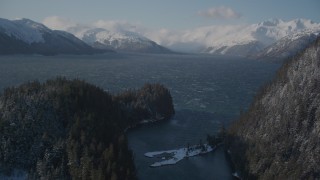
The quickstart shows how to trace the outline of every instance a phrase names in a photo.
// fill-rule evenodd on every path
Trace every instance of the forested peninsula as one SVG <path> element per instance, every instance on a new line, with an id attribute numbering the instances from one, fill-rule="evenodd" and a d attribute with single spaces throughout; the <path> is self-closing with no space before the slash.
<path id="1" fill-rule="evenodd" d="M 87 83 L 81 80 L 68 80 L 62 77 L 42 83 L 38 82 L 31 82 L 15 87 L 5 89 L 0 96 L 0 168 L 2 176 L 11 176 L 16 172 L 20 172 L 20 175 L 30 179 L 123 179 L 132 180 L 136 179 L 136 171 L 134 165 L 132 153 L 128 147 L 125 130 L 138 124 L 145 120 L 165 120 L 170 118 L 174 113 L 172 98 L 168 89 L 159 84 L 146 84 L 139 90 L 129 90 L 119 94 L 113 95 L 96 86 Z"/>

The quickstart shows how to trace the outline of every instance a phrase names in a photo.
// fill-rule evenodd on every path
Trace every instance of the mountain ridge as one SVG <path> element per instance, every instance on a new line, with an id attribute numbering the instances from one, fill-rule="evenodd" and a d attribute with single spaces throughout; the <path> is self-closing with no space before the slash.
<path id="1" fill-rule="evenodd" d="M 272 44 L 284 37 L 296 33 L 303 31 L 307 29 L 314 30 L 320 30 L 320 24 L 306 19 L 296 19 L 289 21 L 284 21 L 280 19 L 271 19 L 255 24 L 250 25 L 238 31 L 225 36 L 219 39 L 213 40 L 212 45 L 208 47 L 203 51 L 204 53 L 219 54 L 233 55 L 240 56 L 249 56 L 253 53 L 257 53 Z M 252 44 L 258 44 L 257 49 L 253 51 L 234 51 L 235 47 L 238 47 L 238 49 L 250 49 L 252 46 Z"/>
<path id="2" fill-rule="evenodd" d="M 39 54 L 89 54 L 114 51 L 150 53 L 174 53 L 167 48 L 160 45 L 139 33 L 121 28 L 111 30 L 86 26 L 76 25 L 66 28 L 66 31 L 72 34 L 61 33 L 63 31 L 52 30 L 40 23 L 27 19 L 12 20 L 0 19 L 0 53 L 3 54 L 13 54 L 17 53 L 28 54 L 38 53 Z M 284 59 L 289 56 L 302 49 L 310 42 L 315 39 L 315 32 L 320 32 L 320 24 L 306 19 L 296 19 L 288 21 L 284 21 L 280 19 L 270 19 L 259 23 L 244 26 L 230 27 L 227 31 L 222 33 L 214 27 L 196 29 L 193 36 L 193 31 L 183 33 L 180 35 L 186 39 L 180 42 L 172 35 L 172 42 L 167 47 L 171 45 L 179 46 L 181 51 L 184 47 L 188 52 L 193 52 L 190 46 L 190 44 L 200 52 L 213 54 L 239 56 L 260 59 Z M 289 37 L 294 38 L 295 34 L 306 33 L 300 40 L 293 39 L 292 42 L 296 46 L 278 47 L 272 49 L 280 49 L 271 53 L 272 46 L 278 46 L 284 43 L 284 39 Z M 198 34 L 201 32 L 205 33 L 202 35 Z M 286 42 L 291 41 L 288 38 Z"/>
<path id="3" fill-rule="evenodd" d="M 250 57 L 258 59 L 262 59 L 270 61 L 278 61 L 276 60 L 282 61 L 292 56 L 293 56 L 300 51 L 304 49 L 310 44 L 316 40 L 320 35 L 320 29 L 306 29 L 306 30 L 291 34 L 282 38 L 274 43 L 268 46 L 261 51 L 255 54 L 251 55 L 250 56 Z"/>
<path id="4" fill-rule="evenodd" d="M 94 28 L 85 31 L 81 33 L 75 33 L 77 37 L 78 37 L 88 44 L 95 48 L 102 49 L 112 49 L 116 51 L 132 52 L 153 53 L 172 53 L 172 51 L 155 43 L 155 42 L 137 33 L 129 31 L 110 31 L 106 29 L 102 28 Z"/>
<path id="5" fill-rule="evenodd" d="M 40 23 L 38 23 L 29 19 L 9 20 L 0 18 L 0 54 L 40 54 L 44 55 L 67 54 L 89 54 L 100 53 L 113 52 L 110 50 L 101 50 L 95 49 L 85 43 L 76 37 L 72 34 L 62 31 L 56 30 L 52 30 Z"/>

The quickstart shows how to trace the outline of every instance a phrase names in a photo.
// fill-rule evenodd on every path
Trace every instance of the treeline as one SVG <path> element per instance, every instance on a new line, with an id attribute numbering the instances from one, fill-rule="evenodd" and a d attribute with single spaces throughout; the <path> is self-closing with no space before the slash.
<path id="1" fill-rule="evenodd" d="M 222 125 L 219 130 L 217 134 L 215 135 L 211 135 L 207 134 L 206 140 L 209 145 L 213 147 L 215 147 L 219 145 L 224 143 L 225 141 L 225 139 L 227 135 L 227 131 L 224 126 L 225 125 Z"/>
<path id="2" fill-rule="evenodd" d="M 160 84 L 146 84 L 141 90 L 131 90 L 119 95 L 113 96 L 99 88 L 80 80 L 67 80 L 63 78 L 58 78 L 44 83 L 32 82 L 13 88 L 6 89 L 0 97 L 0 168 L 2 173 L 9 174 L 15 169 L 22 169 L 28 172 L 28 178 L 33 179 L 119 179 L 136 179 L 136 173 L 133 161 L 133 156 L 128 147 L 127 139 L 124 133 L 125 129 L 134 125 L 143 119 L 159 117 L 166 119 L 170 118 L 174 112 L 170 92 Z"/>

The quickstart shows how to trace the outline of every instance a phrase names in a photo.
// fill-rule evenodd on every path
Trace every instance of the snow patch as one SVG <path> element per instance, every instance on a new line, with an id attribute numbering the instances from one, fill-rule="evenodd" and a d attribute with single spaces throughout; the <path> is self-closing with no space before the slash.
<path id="1" fill-rule="evenodd" d="M 241 179 L 240 174 L 239 176 L 238 172 L 235 172 L 231 174 L 238 179 Z"/>
<path id="2" fill-rule="evenodd" d="M 158 158 L 162 160 L 163 161 L 156 162 L 150 165 L 150 167 L 158 167 L 166 165 L 173 165 L 185 158 L 188 157 L 196 156 L 201 154 L 205 154 L 210 152 L 214 150 L 217 147 L 211 147 L 210 145 L 206 144 L 205 144 L 202 146 L 198 145 L 192 146 L 188 148 L 183 148 L 172 150 L 162 151 L 148 152 L 144 154 L 146 157 L 153 158 Z"/>
<path id="3" fill-rule="evenodd" d="M 14 20 L 12 21 L 5 19 L 0 18 L 0 31 L 2 31 L 9 36 L 14 37 L 17 39 L 21 40 L 29 44 L 34 43 L 44 42 L 44 40 L 42 34 L 43 31 L 51 31 L 43 25 L 27 19 Z"/>
<path id="4" fill-rule="evenodd" d="M 89 44 L 92 45 L 97 42 L 110 46 L 111 46 L 116 49 L 120 47 L 129 43 L 134 43 L 148 45 L 152 46 L 152 41 L 136 33 L 127 31 L 120 31 L 114 32 L 116 31 L 111 31 L 101 28 L 95 28 L 76 34 L 76 36 L 84 41 Z"/>
<path id="5" fill-rule="evenodd" d="M 287 36 L 292 35 L 290 38 L 297 39 L 301 34 L 296 37 L 297 33 L 310 33 L 310 30 L 314 31 L 316 30 L 320 30 L 320 23 L 315 23 L 309 20 L 303 19 L 297 19 L 290 21 L 284 21 L 280 19 L 269 19 L 271 20 L 264 21 L 260 23 L 247 26 L 240 29 L 232 30 L 219 37 L 214 37 L 211 39 L 212 43 L 206 48 L 209 49 L 208 53 L 212 53 L 227 54 L 230 47 L 238 45 L 248 45 L 253 42 L 258 42 L 262 44 L 266 47 L 283 38 Z"/>

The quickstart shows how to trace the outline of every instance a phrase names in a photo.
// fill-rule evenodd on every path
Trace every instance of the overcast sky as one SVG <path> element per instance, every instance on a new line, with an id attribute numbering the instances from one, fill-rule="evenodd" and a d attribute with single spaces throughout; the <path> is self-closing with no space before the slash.
<path id="1" fill-rule="evenodd" d="M 48 17 L 60 17 L 74 22 L 83 23 L 91 23 L 100 20 L 129 22 L 135 24 L 140 24 L 149 28 L 166 28 L 176 30 L 195 28 L 203 26 L 216 25 L 228 25 L 257 23 L 272 18 L 280 18 L 284 20 L 288 20 L 298 18 L 303 18 L 310 19 L 316 22 L 320 22 L 320 0 L 222 0 L 218 1 L 214 0 L 0 0 L 0 17 L 9 19 L 22 18 L 28 18 L 42 23 Z"/>

